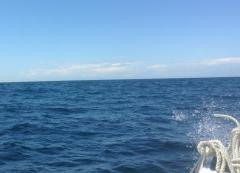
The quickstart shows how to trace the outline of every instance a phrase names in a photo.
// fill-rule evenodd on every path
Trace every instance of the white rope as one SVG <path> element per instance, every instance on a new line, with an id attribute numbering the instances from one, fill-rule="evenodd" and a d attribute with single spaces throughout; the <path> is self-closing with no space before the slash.
<path id="1" fill-rule="evenodd" d="M 229 147 L 232 152 L 231 155 L 232 153 L 232 166 L 233 166 L 235 171 L 237 172 L 235 173 L 240 173 L 240 147 L 239 149 L 240 141 L 240 127 L 238 127 L 232 130 L 231 145 L 230 147 L 229 145 Z"/>
<path id="2" fill-rule="evenodd" d="M 215 156 L 216 158 L 217 159 L 215 168 L 217 173 L 225 173 L 226 168 L 227 166 L 230 170 L 234 170 L 232 168 L 230 159 L 226 150 L 225 149 L 224 145 L 219 141 L 217 140 L 212 140 L 208 141 L 203 141 L 199 143 L 197 148 L 199 153 L 206 158 L 206 157 Z"/>
<path id="3" fill-rule="evenodd" d="M 198 151 L 200 154 L 202 159 L 200 159 L 201 161 L 202 162 L 198 161 L 196 166 L 195 167 L 196 173 L 200 173 L 199 172 L 205 161 L 204 159 L 208 157 L 216 157 L 216 163 L 215 170 L 217 173 L 240 173 L 240 124 L 237 119 L 233 117 L 228 115 L 218 114 L 214 114 L 215 117 L 218 117 L 233 121 L 237 126 L 237 127 L 232 130 L 231 135 L 231 140 L 228 147 L 227 148 L 218 140 L 201 141 L 198 145 L 197 147 Z M 229 169 L 228 172 L 226 172 L 227 167 Z"/>
<path id="4" fill-rule="evenodd" d="M 235 118 L 229 115 L 221 114 L 213 114 L 214 116 L 218 118 L 222 118 L 232 121 L 238 126 L 240 126 L 240 125 L 239 121 Z"/>

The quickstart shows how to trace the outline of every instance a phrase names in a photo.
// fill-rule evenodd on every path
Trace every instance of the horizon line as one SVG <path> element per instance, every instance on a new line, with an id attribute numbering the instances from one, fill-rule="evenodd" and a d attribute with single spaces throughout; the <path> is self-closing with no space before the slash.
<path id="1" fill-rule="evenodd" d="M 124 78 L 106 79 L 76 79 L 56 80 L 42 80 L 36 81 L 38 80 L 28 81 L 0 81 L 0 84 L 17 83 L 33 83 L 50 82 L 69 82 L 86 81 L 109 81 L 126 80 L 163 80 L 180 79 L 206 79 L 223 78 L 240 78 L 240 76 L 211 76 L 207 77 L 175 77 L 157 78 Z"/>

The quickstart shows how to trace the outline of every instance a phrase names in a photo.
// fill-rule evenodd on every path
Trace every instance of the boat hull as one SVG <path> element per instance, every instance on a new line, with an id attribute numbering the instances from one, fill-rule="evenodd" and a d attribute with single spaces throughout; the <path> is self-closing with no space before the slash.
<path id="1" fill-rule="evenodd" d="M 203 168 L 205 167 L 201 168 L 199 173 L 218 173 L 216 171 L 212 170 L 209 168 Z"/>

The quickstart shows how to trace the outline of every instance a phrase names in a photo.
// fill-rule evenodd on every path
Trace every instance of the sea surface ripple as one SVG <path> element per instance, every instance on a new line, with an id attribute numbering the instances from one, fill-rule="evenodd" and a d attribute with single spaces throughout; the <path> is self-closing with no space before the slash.
<path id="1" fill-rule="evenodd" d="M 0 170 L 4 173 L 104 173 L 187 173 L 193 165 L 197 158 L 196 143 L 203 139 L 213 138 L 219 138 L 226 140 L 226 130 L 220 127 L 232 128 L 225 122 L 221 124 L 211 119 L 212 113 L 223 113 L 232 114 L 236 116 L 240 116 L 240 78 L 213 78 L 209 79 L 176 79 L 154 80 L 122 80 L 88 81 L 48 82 L 16 83 L 0 83 Z"/>

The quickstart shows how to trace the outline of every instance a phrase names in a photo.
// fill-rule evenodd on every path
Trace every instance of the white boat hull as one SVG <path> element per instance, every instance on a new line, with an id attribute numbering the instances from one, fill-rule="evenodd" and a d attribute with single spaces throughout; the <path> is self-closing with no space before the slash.
<path id="1" fill-rule="evenodd" d="M 216 173 L 218 172 L 208 169 L 210 168 L 203 168 L 205 167 L 201 168 L 199 173 Z"/>

